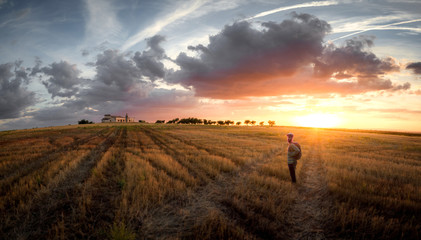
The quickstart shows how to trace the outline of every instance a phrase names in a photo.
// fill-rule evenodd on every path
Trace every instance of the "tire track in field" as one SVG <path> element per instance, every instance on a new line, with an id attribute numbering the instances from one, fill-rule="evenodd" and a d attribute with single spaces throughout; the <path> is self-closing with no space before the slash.
<path id="1" fill-rule="evenodd" d="M 121 130 L 119 129 L 109 134 L 105 140 L 92 150 L 87 156 L 82 159 L 77 167 L 72 171 L 66 174 L 66 177 L 56 185 L 56 187 L 49 192 L 39 194 L 33 201 L 29 211 L 18 216 L 15 222 L 16 224 L 5 231 L 5 235 L 9 237 L 9 239 L 42 239 L 47 237 L 50 228 L 57 220 L 63 216 L 68 216 L 76 207 L 76 198 L 81 194 L 83 185 L 90 175 L 90 171 L 96 164 L 107 150 L 116 142 Z M 89 138 L 84 140 L 89 142 Z"/>
<path id="2" fill-rule="evenodd" d="M 15 183 L 16 183 L 22 178 L 39 169 L 40 169 L 50 162 L 51 162 L 59 158 L 63 153 L 76 148 L 81 145 L 85 144 L 95 137 L 103 135 L 109 129 L 102 129 L 97 132 L 87 137 L 82 139 L 78 139 L 78 140 L 74 142 L 63 146 L 57 149 L 52 149 L 54 150 L 49 151 L 42 156 L 38 157 L 33 160 L 28 161 L 28 163 L 22 166 L 16 171 L 11 171 L 8 175 L 0 176 L 2 179 L 0 182 L 0 197 L 5 196 Z"/>
<path id="3" fill-rule="evenodd" d="M 305 162 L 301 170 L 301 174 L 296 190 L 298 194 L 295 202 L 291 207 L 288 217 L 288 221 L 289 229 L 288 234 L 291 239 L 302 240 L 324 240 L 328 234 L 326 231 L 326 224 L 329 218 L 329 208 L 333 205 L 332 200 L 329 194 L 327 184 L 325 178 L 325 172 L 322 161 L 321 141 L 318 134 L 313 138 L 316 138 L 314 145 Z"/>

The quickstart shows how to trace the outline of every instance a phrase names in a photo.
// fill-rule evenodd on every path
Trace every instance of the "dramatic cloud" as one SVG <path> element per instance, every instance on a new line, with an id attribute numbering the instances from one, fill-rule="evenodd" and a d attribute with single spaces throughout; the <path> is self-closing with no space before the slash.
<path id="1" fill-rule="evenodd" d="M 163 36 L 157 35 L 153 37 L 148 39 L 147 40 L 147 44 L 148 50 L 141 52 L 136 52 L 133 59 L 136 63 L 137 66 L 140 70 L 142 75 L 148 77 L 152 80 L 156 80 L 158 78 L 164 78 L 165 72 L 164 65 L 161 61 L 166 57 L 165 51 L 159 44 L 166 39 Z"/>
<path id="2" fill-rule="evenodd" d="M 20 117 L 23 111 L 29 106 L 35 104 L 35 95 L 33 92 L 27 91 L 23 84 L 27 84 L 29 81 L 28 75 L 24 68 L 21 67 L 21 62 L 17 62 L 15 63 L 8 63 L 0 65 L 0 119 L 6 119 Z"/>
<path id="3" fill-rule="evenodd" d="M 406 69 L 412 70 L 415 74 L 421 74 L 421 62 L 415 62 L 413 63 L 412 63 L 408 65 L 407 65 Z"/>
<path id="4" fill-rule="evenodd" d="M 280 23 L 266 22 L 261 24 L 261 30 L 253 28 L 249 22 L 238 22 L 227 26 L 218 34 L 209 38 L 210 43 L 206 46 L 201 45 L 190 46 L 189 50 L 198 52 L 198 57 L 191 57 L 181 52 L 174 62 L 180 66 L 180 70 L 168 74 L 166 80 L 171 83 L 178 83 L 186 87 L 193 87 L 197 96 L 225 99 L 255 96 L 273 96 L 281 94 L 354 93 L 381 90 L 406 90 L 410 88 L 410 84 L 397 85 L 382 76 L 388 73 L 399 71 L 399 67 L 392 58 L 380 59 L 368 49 L 373 45 L 373 38 L 364 36 L 348 40 L 344 46 L 338 47 L 333 44 L 324 44 L 323 39 L 330 30 L 330 26 L 326 22 L 308 14 L 299 14 L 293 13 L 291 18 Z"/>
<path id="5" fill-rule="evenodd" d="M 89 64 L 96 68 L 96 76 L 91 80 L 87 79 L 83 88 L 75 95 L 75 99 L 63 102 L 62 108 L 69 109 L 69 112 L 75 111 L 80 112 L 89 109 L 94 109 L 101 114 L 113 111 L 118 108 L 122 109 L 148 96 L 149 92 L 153 89 L 154 85 L 147 81 L 143 80 L 145 70 L 138 67 L 130 54 L 121 53 L 117 50 L 112 50 L 108 49 L 97 55 L 96 62 Z M 54 112 L 56 109 L 52 108 L 48 110 Z M 159 49 L 158 44 L 153 47 Z"/>
<path id="6" fill-rule="evenodd" d="M 360 36 L 360 37 L 347 40 L 344 46 L 340 47 L 330 44 L 327 46 L 323 54 L 318 60 L 316 64 L 315 71 L 316 75 L 325 79 L 331 77 L 335 80 L 344 80 L 353 82 L 352 87 L 356 90 L 364 91 L 377 90 L 405 90 L 410 88 L 410 84 L 406 83 L 403 85 L 393 85 L 391 81 L 382 77 L 384 74 L 399 71 L 399 67 L 392 58 L 379 59 L 376 55 L 365 50 L 373 45 L 374 37 L 368 36 Z"/>
<path id="7" fill-rule="evenodd" d="M 141 77 L 141 70 L 135 66 L 134 62 L 130 59 L 127 59 L 127 55 L 121 53 L 117 50 L 107 50 L 97 56 L 97 60 L 95 64 L 97 73 L 96 80 L 104 83 L 109 86 L 114 85 L 118 87 L 121 91 L 126 92 L 138 82 L 140 81 Z"/>
<path id="8" fill-rule="evenodd" d="M 43 84 L 47 89 L 50 94 L 52 94 L 52 98 L 57 96 L 62 97 L 70 97 L 76 94 L 79 89 L 75 86 L 82 83 L 82 79 L 78 77 L 80 73 L 75 64 L 70 64 L 66 61 L 62 61 L 58 63 L 52 63 L 50 66 L 41 68 L 38 71 L 45 74 L 46 76 L 50 76 L 48 80 L 42 81 Z M 33 68 L 32 75 L 38 67 L 38 64 Z"/>
<path id="9" fill-rule="evenodd" d="M 293 13 L 292 18 L 281 23 L 268 22 L 262 23 L 263 30 L 254 29 L 249 22 L 237 22 L 224 28 L 219 34 L 210 37 L 208 46 L 199 45 L 188 49 L 200 52 L 199 58 L 189 57 L 185 53 L 181 53 L 174 62 L 182 68 L 167 78 L 168 82 L 179 83 L 186 87 L 194 86 L 197 96 L 216 97 L 233 97 L 250 96 L 249 90 L 257 86 L 265 88 L 260 90 L 260 95 L 275 94 L 281 92 L 273 88 L 273 81 L 280 77 L 291 76 L 299 70 L 313 62 L 323 53 L 323 38 L 330 29 L 329 24 L 310 15 Z"/>

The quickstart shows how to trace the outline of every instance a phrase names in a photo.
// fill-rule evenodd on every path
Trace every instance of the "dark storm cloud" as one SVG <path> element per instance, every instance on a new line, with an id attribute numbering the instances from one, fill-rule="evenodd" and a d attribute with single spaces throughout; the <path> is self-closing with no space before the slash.
<path id="1" fill-rule="evenodd" d="M 80 73 L 76 66 L 65 61 L 62 61 L 57 63 L 53 63 L 47 67 L 43 67 L 38 71 L 50 77 L 48 79 L 42 82 L 47 89 L 50 94 L 52 94 L 52 98 L 57 96 L 62 97 L 70 97 L 76 94 L 78 90 L 76 86 L 82 83 L 82 79 L 78 77 Z"/>
<path id="2" fill-rule="evenodd" d="M 421 74 L 421 62 L 413 62 L 415 63 L 411 63 L 406 66 L 406 69 L 412 70 L 415 74 Z"/>
<path id="3" fill-rule="evenodd" d="M 361 37 L 348 40 L 344 46 L 338 47 L 332 44 L 325 45 L 323 41 L 325 36 L 331 29 L 329 24 L 309 14 L 300 14 L 292 13 L 291 18 L 280 23 L 270 22 L 263 22 L 260 29 L 253 28 L 250 22 L 238 22 L 227 26 L 218 34 L 210 37 L 208 45 L 189 46 L 188 49 L 199 53 L 199 57 L 191 57 L 182 52 L 174 61 L 181 69 L 167 75 L 166 80 L 171 83 L 179 83 L 186 87 L 193 86 L 197 96 L 216 98 L 240 98 L 250 96 L 267 96 L 292 93 L 301 94 L 324 93 L 358 93 L 376 90 L 404 90 L 409 88 L 411 84 L 395 85 L 390 80 L 382 78 L 384 74 L 399 71 L 399 67 L 392 58 L 380 59 L 368 49 L 373 45 L 374 38 L 368 37 Z M 337 82 L 346 78 L 352 78 L 353 82 Z"/>
<path id="4" fill-rule="evenodd" d="M 161 61 L 166 58 L 165 51 L 159 44 L 166 39 L 162 36 L 156 34 L 154 37 L 147 39 L 147 45 L 148 49 L 142 52 L 136 52 L 133 59 L 136 63 L 137 66 L 140 70 L 142 75 L 148 77 L 152 80 L 156 80 L 158 78 L 164 78 L 165 74 L 164 64 Z"/>
<path id="5" fill-rule="evenodd" d="M 27 90 L 23 85 L 28 83 L 29 81 L 28 75 L 25 69 L 20 66 L 22 62 L 17 62 L 15 63 L 8 63 L 0 65 L 0 119 L 6 119 L 20 117 L 23 110 L 29 106 L 33 105 L 35 102 L 35 94 Z"/>

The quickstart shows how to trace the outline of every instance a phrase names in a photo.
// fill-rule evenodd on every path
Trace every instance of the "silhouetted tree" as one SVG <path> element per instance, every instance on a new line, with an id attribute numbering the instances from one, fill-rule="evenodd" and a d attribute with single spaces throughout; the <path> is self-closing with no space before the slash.
<path id="1" fill-rule="evenodd" d="M 264 121 L 263 121 L 258 124 L 261 126 L 263 126 L 264 125 Z"/>
<path id="2" fill-rule="evenodd" d="M 241 122 L 236 122 L 236 125 L 241 125 Z"/>
<path id="3" fill-rule="evenodd" d="M 178 123 L 183 124 L 201 124 L 204 122 L 200 119 L 196 118 L 189 117 L 191 118 L 183 118 L 178 121 Z"/>
<path id="4" fill-rule="evenodd" d="M 167 121 L 167 124 L 173 124 L 178 122 L 179 120 L 179 118 L 174 118 L 176 119 L 173 119 L 169 121 Z"/>
<path id="5" fill-rule="evenodd" d="M 154 123 L 161 124 L 165 123 L 165 120 L 156 120 L 156 122 Z"/>
<path id="6" fill-rule="evenodd" d="M 268 123 L 271 127 L 274 125 L 275 125 L 275 121 L 273 121 L 269 120 Z"/>
<path id="7" fill-rule="evenodd" d="M 249 120 L 245 120 L 244 122 L 248 127 L 248 123 L 249 125 L 251 121 Z"/>
<path id="8" fill-rule="evenodd" d="M 225 120 L 225 124 L 228 125 L 234 124 L 234 121 L 229 120 Z"/>
<path id="9" fill-rule="evenodd" d="M 81 119 L 83 120 L 78 121 L 78 124 L 93 124 L 93 122 L 85 119 Z"/>
<path id="10" fill-rule="evenodd" d="M 217 121 L 218 125 L 224 125 L 225 123 L 225 121 L 221 120 L 219 120 Z"/>
<path id="11" fill-rule="evenodd" d="M 256 120 L 255 122 L 254 120 L 250 122 L 253 126 L 256 124 Z"/>

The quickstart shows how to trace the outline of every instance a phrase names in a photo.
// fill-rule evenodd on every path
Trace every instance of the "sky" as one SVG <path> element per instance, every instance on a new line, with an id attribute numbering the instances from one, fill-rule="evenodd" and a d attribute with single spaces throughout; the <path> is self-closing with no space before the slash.
<path id="1" fill-rule="evenodd" d="M 104 114 L 126 115 L 150 122 L 175 118 L 194 117 L 215 120 L 231 120 L 235 121 L 254 120 L 258 122 L 271 120 L 282 126 L 301 126 L 391 130 L 421 132 L 421 0 L 376 0 L 364 1 L 342 0 L 311 1 L 259 0 L 127 0 L 123 1 L 103 0 L 0 0 L 0 130 L 20 129 L 73 124 L 82 119 L 100 122 Z"/>

